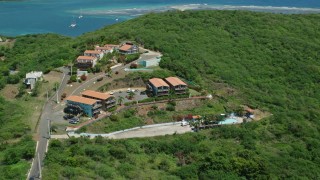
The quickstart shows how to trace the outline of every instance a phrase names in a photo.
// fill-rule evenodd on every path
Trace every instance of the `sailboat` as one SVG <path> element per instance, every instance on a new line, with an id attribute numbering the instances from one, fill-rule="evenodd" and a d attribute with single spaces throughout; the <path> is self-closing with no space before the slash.
<path id="1" fill-rule="evenodd" d="M 80 19 L 83 18 L 82 12 L 82 8 L 80 11 L 80 14 L 78 18 Z"/>

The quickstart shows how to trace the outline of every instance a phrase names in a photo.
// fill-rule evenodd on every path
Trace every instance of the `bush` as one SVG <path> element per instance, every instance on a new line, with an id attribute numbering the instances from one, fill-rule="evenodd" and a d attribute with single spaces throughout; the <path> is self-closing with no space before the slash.
<path id="1" fill-rule="evenodd" d="M 114 121 L 119 121 L 119 117 L 116 115 L 112 115 L 108 118 L 110 118 L 110 120 L 116 122 Z"/>
<path id="2" fill-rule="evenodd" d="M 21 78 L 17 75 L 10 75 L 9 77 L 8 75 L 7 82 L 9 84 L 15 84 L 19 83 L 20 79 Z"/>
<path id="3" fill-rule="evenodd" d="M 77 76 L 76 75 L 72 75 L 70 78 L 71 82 L 77 82 Z"/>
<path id="4" fill-rule="evenodd" d="M 85 81 L 87 78 L 87 76 L 85 75 L 83 75 L 79 78 L 83 81 Z"/>
<path id="5" fill-rule="evenodd" d="M 168 104 L 166 108 L 167 111 L 175 111 L 175 107 L 173 105 L 169 104 Z"/>

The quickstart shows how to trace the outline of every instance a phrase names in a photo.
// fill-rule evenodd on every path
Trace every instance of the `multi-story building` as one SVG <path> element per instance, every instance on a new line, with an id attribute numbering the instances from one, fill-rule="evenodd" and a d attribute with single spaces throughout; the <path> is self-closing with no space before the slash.
<path id="1" fill-rule="evenodd" d="M 109 94 L 107 94 L 90 90 L 87 90 L 82 93 L 83 98 L 84 97 L 94 99 L 100 101 L 97 103 L 101 103 L 103 111 L 104 110 L 106 110 L 110 108 L 115 106 L 116 104 L 116 102 L 115 97 Z"/>
<path id="2" fill-rule="evenodd" d="M 97 62 L 97 58 L 92 56 L 79 56 L 77 59 L 77 67 L 81 70 L 83 70 L 94 67 L 95 66 Z"/>
<path id="3" fill-rule="evenodd" d="M 83 97 L 79 96 L 70 96 L 66 99 L 67 103 L 67 108 L 71 109 L 74 108 L 79 107 L 82 109 L 83 113 L 90 117 L 92 117 L 100 113 L 100 112 L 102 105 L 100 101 L 99 103 L 99 100 L 88 98 Z M 76 110 L 78 110 L 77 108 Z"/>
<path id="4" fill-rule="evenodd" d="M 138 46 L 132 43 L 124 43 L 124 44 L 120 46 L 119 51 L 119 53 L 124 54 L 134 54 L 139 52 L 139 50 Z"/>
<path id="5" fill-rule="evenodd" d="M 167 77 L 169 78 L 165 78 L 165 81 L 169 84 L 171 91 L 172 89 L 175 93 L 176 94 L 185 94 L 187 91 L 187 84 L 183 82 L 183 81 L 176 77 Z"/>
<path id="6" fill-rule="evenodd" d="M 153 94 L 155 96 L 161 96 L 168 95 L 169 93 L 170 88 L 168 84 L 166 82 L 159 78 L 153 78 L 148 80 L 150 81 L 147 84 L 147 90 Z"/>
<path id="7" fill-rule="evenodd" d="M 84 56 L 89 56 L 96 57 L 98 60 L 103 58 L 104 54 L 103 52 L 94 50 L 87 50 L 84 52 Z"/>
<path id="8" fill-rule="evenodd" d="M 103 52 L 104 54 L 111 53 L 113 52 L 114 48 L 110 47 L 104 47 L 106 46 L 100 47 L 101 46 L 96 46 L 95 49 L 95 51 Z"/>

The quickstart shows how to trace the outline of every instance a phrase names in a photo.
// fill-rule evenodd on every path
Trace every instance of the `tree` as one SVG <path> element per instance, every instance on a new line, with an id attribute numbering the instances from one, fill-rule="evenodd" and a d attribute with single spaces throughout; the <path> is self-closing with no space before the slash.
<path id="1" fill-rule="evenodd" d="M 135 95 L 135 93 L 131 91 L 130 90 L 128 99 L 133 99 Z"/>
<path id="2" fill-rule="evenodd" d="M 121 106 L 123 102 L 124 98 L 125 97 L 120 96 L 118 99 L 118 104 Z"/>

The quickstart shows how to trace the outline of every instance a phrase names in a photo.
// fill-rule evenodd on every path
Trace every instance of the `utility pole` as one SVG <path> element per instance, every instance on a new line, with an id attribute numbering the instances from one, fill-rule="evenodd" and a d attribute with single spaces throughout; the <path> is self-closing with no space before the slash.
<path id="1" fill-rule="evenodd" d="M 48 137 L 50 140 L 51 136 L 51 127 L 50 129 L 51 120 L 50 119 L 46 119 L 48 120 L 48 133 L 49 137 Z"/>
<path id="2" fill-rule="evenodd" d="M 72 64 L 71 66 L 71 77 L 72 75 Z"/>
<path id="3" fill-rule="evenodd" d="M 59 98 L 58 94 L 58 90 L 57 83 L 56 84 L 56 90 L 57 102 L 59 104 L 58 96 Z"/>
<path id="4" fill-rule="evenodd" d="M 39 174 L 39 179 L 43 178 L 42 177 L 41 168 L 40 159 L 39 152 L 38 155 L 38 160 Z"/>
<path id="5" fill-rule="evenodd" d="M 47 102 L 49 98 L 48 97 L 48 88 L 46 88 L 47 92 L 46 94 L 47 96 Z"/>

